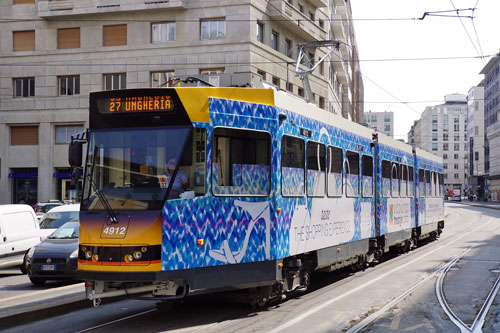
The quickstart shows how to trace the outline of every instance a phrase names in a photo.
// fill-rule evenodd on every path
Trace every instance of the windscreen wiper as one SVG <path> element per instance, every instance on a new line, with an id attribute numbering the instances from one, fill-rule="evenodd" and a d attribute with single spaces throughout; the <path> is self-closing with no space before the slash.
<path id="1" fill-rule="evenodd" d="M 87 177 L 95 191 L 96 194 L 101 203 L 106 210 L 108 214 L 109 220 L 112 223 L 118 223 L 118 220 L 108 201 L 102 193 L 98 190 L 96 185 L 91 175 L 87 173 Z"/>

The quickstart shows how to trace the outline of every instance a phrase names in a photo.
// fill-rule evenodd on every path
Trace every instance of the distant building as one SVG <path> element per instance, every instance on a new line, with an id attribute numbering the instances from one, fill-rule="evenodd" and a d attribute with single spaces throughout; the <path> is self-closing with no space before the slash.
<path id="1" fill-rule="evenodd" d="M 485 142 L 485 161 L 486 185 L 488 195 L 492 201 L 500 201 L 500 124 L 499 120 L 500 106 L 500 57 L 494 55 L 479 74 L 484 74 L 484 124 L 486 133 Z"/>
<path id="2" fill-rule="evenodd" d="M 257 86 L 263 82 L 299 96 L 305 96 L 303 82 L 293 74 L 299 43 L 336 39 L 343 42 L 309 77 L 315 104 L 326 111 L 339 114 L 355 122 L 363 120 L 363 84 L 349 1 L 297 0 L 204 1 L 200 0 L 160 1 L 102 0 L 0 0 L 0 11 L 4 20 L 0 21 L 0 182 L 0 204 L 25 201 L 31 204 L 41 201 L 78 197 L 82 187 L 71 185 L 67 154 L 70 137 L 88 126 L 88 95 L 92 91 L 166 86 L 173 76 L 198 76 L 217 86 Z M 306 51 L 310 62 L 304 62 L 300 67 L 307 70 L 327 53 L 325 49 L 311 49 Z"/>
<path id="3" fill-rule="evenodd" d="M 445 103 L 440 105 L 426 107 L 419 120 L 412 128 L 408 134 L 408 138 L 414 141 L 414 146 L 430 152 L 443 158 L 445 188 L 459 190 L 463 193 L 467 187 L 468 161 L 468 143 L 466 131 L 467 129 L 467 112 L 468 108 L 466 95 L 458 94 L 445 95 Z"/>
<path id="4" fill-rule="evenodd" d="M 475 86 L 470 89 L 468 95 L 467 131 L 467 135 L 469 142 L 469 153 L 468 194 L 475 195 L 479 200 L 483 200 L 485 196 L 485 147 L 484 112 L 484 91 L 483 82 L 479 86 Z"/>
<path id="5" fill-rule="evenodd" d="M 394 137 L 394 112 L 373 112 L 369 111 L 364 113 L 364 122 L 367 126 L 372 128 L 380 132 L 382 132 L 391 137 Z"/>

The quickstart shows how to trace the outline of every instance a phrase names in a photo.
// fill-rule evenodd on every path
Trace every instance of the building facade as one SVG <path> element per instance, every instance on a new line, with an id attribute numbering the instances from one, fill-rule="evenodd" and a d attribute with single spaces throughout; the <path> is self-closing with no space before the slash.
<path id="1" fill-rule="evenodd" d="M 500 106 L 500 58 L 498 55 L 491 58 L 479 74 L 484 74 L 484 124 L 486 132 L 485 141 L 485 155 L 486 191 L 490 200 L 495 201 L 500 201 L 500 124 L 499 120 Z"/>
<path id="2" fill-rule="evenodd" d="M 473 195 L 480 200 L 484 200 L 486 195 L 485 190 L 485 141 L 484 118 L 484 90 L 482 83 L 478 86 L 474 86 L 469 90 L 467 99 L 468 103 L 467 124 L 467 135 L 469 142 L 469 150 L 468 183 L 468 194 Z"/>
<path id="3" fill-rule="evenodd" d="M 364 123 L 368 126 L 393 138 L 394 136 L 394 112 L 373 112 L 369 111 L 364 113 Z"/>
<path id="4" fill-rule="evenodd" d="M 467 134 L 467 113 L 468 107 L 466 95 L 458 94 L 445 95 L 445 103 L 440 105 L 426 107 L 419 121 L 414 125 L 412 134 L 408 133 L 408 138 L 413 137 L 415 146 L 428 151 L 443 158 L 445 190 L 451 189 L 460 190 L 463 195 L 467 187 L 468 161 L 469 152 Z"/>
<path id="5" fill-rule="evenodd" d="M 199 0 L 149 1 L 121 0 L 68 0 L 60 1 L 38 0 L 0 0 L 2 16 L 14 19 L 0 22 L 0 188 L 0 204 L 78 198 L 81 185 L 71 186 L 67 156 L 67 144 L 72 134 L 82 131 L 88 124 L 88 94 L 93 91 L 168 85 L 168 80 L 174 76 L 200 76 L 215 85 L 258 86 L 261 81 L 303 97 L 305 92 L 301 82 L 293 73 L 299 43 L 335 39 L 343 42 L 309 77 L 316 105 L 326 111 L 340 114 L 349 119 L 360 122 L 363 117 L 363 87 L 349 2 L 338 0 L 269 0 L 235 1 L 225 0 L 208 2 Z M 308 51 L 309 60 L 302 67 L 311 66 L 325 55 L 327 50 L 313 49 Z"/>

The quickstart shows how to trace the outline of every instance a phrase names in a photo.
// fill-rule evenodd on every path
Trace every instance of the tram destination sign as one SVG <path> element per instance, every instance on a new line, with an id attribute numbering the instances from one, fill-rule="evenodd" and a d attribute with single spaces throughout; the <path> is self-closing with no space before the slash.
<path id="1" fill-rule="evenodd" d="M 174 104 L 171 96 L 165 95 L 153 95 L 151 96 L 146 95 L 142 96 L 135 96 L 113 97 L 106 97 L 97 99 L 97 107 L 100 113 L 107 114 L 116 113 L 136 113 L 159 112 L 168 112 L 174 110 Z"/>

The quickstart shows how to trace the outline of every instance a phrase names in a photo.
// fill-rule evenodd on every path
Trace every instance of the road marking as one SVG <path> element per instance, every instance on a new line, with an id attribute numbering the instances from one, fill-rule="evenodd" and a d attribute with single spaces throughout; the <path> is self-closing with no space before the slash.
<path id="1" fill-rule="evenodd" d="M 99 325 L 92 327 L 76 332 L 77 333 L 82 333 L 90 331 L 104 327 L 119 322 L 136 317 L 142 315 L 152 312 L 157 311 L 156 309 L 152 309 L 148 310 L 138 313 L 125 317 L 118 319 Z"/>
<path id="2" fill-rule="evenodd" d="M 269 331 L 268 333 L 274 333 L 279 332 L 302 321 L 309 316 L 334 303 L 343 298 L 361 290 L 398 271 L 436 252 L 441 250 L 446 247 L 466 237 L 480 229 L 492 221 L 492 216 L 488 221 L 467 233 L 459 237 L 452 240 L 446 244 L 436 248 L 418 257 L 383 274 L 378 277 L 373 279 L 368 282 L 350 290 L 347 292 L 327 301 L 320 305 L 298 316 L 284 324 L 281 325 Z"/>
<path id="3" fill-rule="evenodd" d="M 66 286 L 62 287 L 41 290 L 27 294 L 18 295 L 6 298 L 4 298 L 0 300 L 0 304 L 6 303 L 6 302 L 18 299 L 40 295 L 42 295 L 48 293 L 52 293 L 56 291 L 62 291 L 67 290 L 78 287 L 84 287 L 84 283 L 78 283 L 80 284 Z M 82 289 L 82 292 L 84 292 L 84 289 Z"/>

